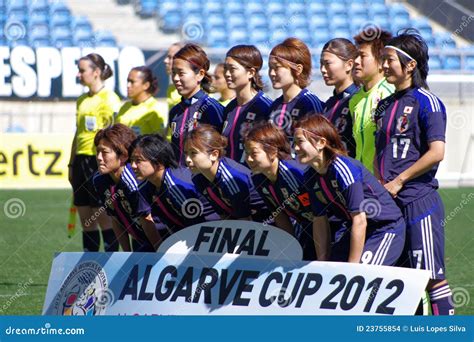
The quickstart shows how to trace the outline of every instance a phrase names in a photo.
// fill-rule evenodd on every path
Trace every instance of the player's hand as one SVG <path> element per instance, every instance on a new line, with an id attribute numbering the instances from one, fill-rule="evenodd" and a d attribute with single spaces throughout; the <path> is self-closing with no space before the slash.
<path id="1" fill-rule="evenodd" d="M 398 193 L 402 188 L 403 187 L 403 183 L 397 178 L 395 178 L 395 179 L 389 182 L 384 184 L 384 186 L 387 190 L 392 196 L 394 198 L 396 198 Z"/>

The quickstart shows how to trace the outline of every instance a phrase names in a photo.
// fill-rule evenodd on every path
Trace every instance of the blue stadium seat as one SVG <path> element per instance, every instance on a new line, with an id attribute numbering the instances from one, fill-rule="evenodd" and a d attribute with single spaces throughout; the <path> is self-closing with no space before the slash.
<path id="1" fill-rule="evenodd" d="M 37 23 L 44 22 L 48 22 L 49 17 L 49 11 L 46 9 L 38 9 L 40 10 L 35 10 L 30 12 L 29 15 L 29 21 L 30 23 L 34 22 Z"/>
<path id="2" fill-rule="evenodd" d="M 389 6 L 389 14 L 391 18 L 400 18 L 409 19 L 409 15 L 408 12 L 403 4 L 397 3 L 395 3 Z"/>
<path id="3" fill-rule="evenodd" d="M 287 2 L 287 6 L 286 10 L 288 13 L 290 17 L 297 14 L 304 14 L 306 11 L 306 6 L 304 2 L 292 1 L 288 3 Z"/>
<path id="4" fill-rule="evenodd" d="M 344 15 L 339 15 L 334 17 L 333 16 L 330 20 L 328 17 L 329 24 L 331 28 L 332 29 L 347 28 L 348 26 L 348 18 Z"/>
<path id="5" fill-rule="evenodd" d="M 29 45 L 34 48 L 44 47 L 48 47 L 52 45 L 51 44 L 49 38 L 43 38 L 31 39 L 30 37 L 29 41 Z"/>
<path id="6" fill-rule="evenodd" d="M 69 12 L 62 11 L 58 11 L 58 12 L 53 13 L 50 18 L 50 26 L 70 25 L 71 20 L 71 16 Z"/>
<path id="7" fill-rule="evenodd" d="M 230 0 L 232 1 L 227 1 L 224 7 L 224 11 L 226 14 L 227 15 L 230 13 L 235 13 L 244 12 L 245 7 L 243 2 L 240 0 Z"/>
<path id="8" fill-rule="evenodd" d="M 57 41 L 55 40 L 64 39 L 72 39 L 72 33 L 69 26 L 65 25 L 59 26 L 59 25 L 51 28 L 50 33 L 52 40 Z"/>
<path id="9" fill-rule="evenodd" d="M 436 46 L 441 49 L 455 49 L 456 47 L 456 43 L 453 39 L 450 34 L 438 34 L 434 37 L 436 45 Z"/>
<path id="10" fill-rule="evenodd" d="M 331 38 L 344 38 L 351 37 L 351 35 L 349 29 L 343 28 L 339 29 L 331 30 Z"/>
<path id="11" fill-rule="evenodd" d="M 95 46 L 112 47 L 116 47 L 117 43 L 115 38 L 111 32 L 107 31 L 97 31 L 95 35 L 95 41 L 96 39 Z"/>
<path id="12" fill-rule="evenodd" d="M 459 70 L 461 67 L 461 61 L 460 56 L 456 55 L 448 55 L 443 57 L 443 68 L 447 70 Z"/>
<path id="13" fill-rule="evenodd" d="M 289 21 L 287 18 L 287 26 L 292 30 L 304 28 L 306 29 L 308 27 L 308 23 L 306 15 L 302 14 L 294 14 Z"/>
<path id="14" fill-rule="evenodd" d="M 274 45 L 281 43 L 284 40 L 289 37 L 289 35 L 288 31 L 282 28 L 283 29 L 278 29 L 270 32 L 270 39 L 269 39 L 271 44 Z"/>
<path id="15" fill-rule="evenodd" d="M 69 38 L 61 38 L 63 39 L 58 39 L 54 41 L 54 46 L 58 48 L 73 47 L 74 45 L 73 40 Z"/>
<path id="16" fill-rule="evenodd" d="M 312 34 L 312 46 L 317 47 L 322 45 L 326 43 L 330 38 L 330 34 L 328 29 L 323 29 L 325 30 L 320 30 Z"/>
<path id="17" fill-rule="evenodd" d="M 366 4 L 352 3 L 352 1 L 349 5 L 348 14 L 348 16 L 353 17 L 351 16 L 358 15 L 363 15 L 364 17 L 367 16 L 367 9 L 365 5 Z"/>
<path id="18" fill-rule="evenodd" d="M 235 27 L 244 26 L 244 28 L 247 24 L 246 17 L 243 15 L 234 15 L 227 18 L 227 26 L 229 30 L 233 29 Z"/>
<path id="19" fill-rule="evenodd" d="M 268 25 L 270 30 L 272 30 L 286 26 L 288 22 L 288 18 L 283 15 L 281 15 L 275 14 L 268 17 Z"/>
<path id="20" fill-rule="evenodd" d="M 164 17 L 170 12 L 173 11 L 179 11 L 180 7 L 180 3 L 174 0 L 170 0 L 172 1 L 168 1 L 161 3 L 158 7 L 158 12 L 159 16 Z"/>
<path id="21" fill-rule="evenodd" d="M 256 29 L 251 31 L 250 31 L 248 35 L 249 42 L 250 42 L 257 45 L 266 43 L 269 41 L 269 37 L 268 32 L 266 29 Z"/>
<path id="22" fill-rule="evenodd" d="M 300 28 L 291 32 L 291 35 L 295 37 L 297 37 L 307 44 L 310 45 L 311 45 L 312 38 L 310 32 L 308 32 L 307 28 Z"/>
<path id="23" fill-rule="evenodd" d="M 307 7 L 308 15 L 316 17 L 316 16 L 320 16 L 326 13 L 327 7 L 326 9 L 326 5 L 320 2 L 310 2 Z"/>
<path id="24" fill-rule="evenodd" d="M 470 56 L 466 56 L 464 60 L 464 69 L 469 70 L 474 70 L 474 55 L 468 55 Z"/>
<path id="25" fill-rule="evenodd" d="M 49 30 L 49 26 L 46 24 L 37 24 L 39 25 L 30 26 L 29 32 L 28 35 L 30 39 L 38 39 L 47 38 L 49 39 L 50 32 Z"/>
<path id="26" fill-rule="evenodd" d="M 444 67 L 442 67 L 442 62 L 439 56 L 433 55 L 429 57 L 428 63 L 430 71 L 435 70 L 440 70 Z"/>
<path id="27" fill-rule="evenodd" d="M 31 11 L 42 10 L 49 10 L 49 4 L 48 0 L 35 0 L 30 2 L 29 7 L 30 13 Z"/>
<path id="28" fill-rule="evenodd" d="M 309 29 L 312 31 L 316 31 L 320 29 L 324 29 L 328 27 L 328 21 L 326 17 L 321 15 L 322 16 L 317 16 L 311 19 L 309 17 L 308 23 Z"/>
<path id="29" fill-rule="evenodd" d="M 228 41 L 229 45 L 233 46 L 239 44 L 243 44 L 248 43 L 248 36 L 244 26 L 242 28 L 238 30 L 234 30 L 230 32 L 229 31 Z"/>
<path id="30" fill-rule="evenodd" d="M 206 16 L 206 28 L 208 25 L 212 27 L 217 26 L 225 26 L 226 21 L 224 17 L 222 15 L 215 13 L 211 13 Z"/>
<path id="31" fill-rule="evenodd" d="M 10 47 L 25 46 L 29 46 L 29 43 L 27 39 L 25 38 L 21 38 L 23 39 L 11 40 L 7 41 L 9 42 Z"/>
<path id="32" fill-rule="evenodd" d="M 161 29 L 162 27 L 163 32 L 168 33 L 173 33 L 177 31 L 180 27 L 181 23 L 181 15 L 179 11 L 174 10 L 169 12 L 168 12 L 164 18 L 163 19 Z"/>
<path id="33" fill-rule="evenodd" d="M 259 12 L 262 11 L 262 5 L 261 1 L 257 0 L 247 0 L 249 1 L 245 4 L 244 9 L 246 11 L 247 15 L 251 15 L 255 12 Z"/>
<path id="34" fill-rule="evenodd" d="M 212 46 L 214 41 L 225 41 L 227 38 L 227 34 L 224 26 L 220 27 L 216 27 L 211 30 L 207 31 L 205 39 L 206 39 L 207 45 Z"/>
<path id="35" fill-rule="evenodd" d="M 202 8 L 204 13 L 219 12 L 223 12 L 223 7 L 224 7 L 222 3 L 214 0 L 215 1 L 205 1 Z"/>
<path id="36" fill-rule="evenodd" d="M 258 26 L 262 26 L 267 25 L 267 19 L 266 15 L 262 12 L 257 12 L 250 16 L 247 21 L 247 25 L 250 29 Z"/>
<path id="37" fill-rule="evenodd" d="M 50 5 L 49 10 L 50 8 L 50 14 L 53 14 L 59 12 L 66 12 L 70 14 L 70 11 L 66 4 L 61 2 L 52 2 Z"/>
<path id="38" fill-rule="evenodd" d="M 229 47 L 229 46 L 226 39 L 222 40 L 214 40 L 210 46 L 212 46 L 214 48 L 228 49 Z"/>
<path id="39" fill-rule="evenodd" d="M 368 7 L 368 12 L 370 16 L 374 19 L 375 19 L 375 16 L 381 15 L 385 15 L 385 16 L 389 15 L 389 11 L 387 7 L 385 4 L 375 3 L 371 3 Z"/>
<path id="40" fill-rule="evenodd" d="M 285 3 L 282 1 L 273 1 L 271 0 L 267 3 L 266 10 L 270 15 L 273 15 L 275 13 L 284 13 L 286 9 Z"/>
<path id="41" fill-rule="evenodd" d="M 135 9 L 136 13 L 145 18 L 146 17 L 151 17 L 155 15 L 157 11 L 157 1 L 155 0 L 139 0 L 135 7 Z"/>

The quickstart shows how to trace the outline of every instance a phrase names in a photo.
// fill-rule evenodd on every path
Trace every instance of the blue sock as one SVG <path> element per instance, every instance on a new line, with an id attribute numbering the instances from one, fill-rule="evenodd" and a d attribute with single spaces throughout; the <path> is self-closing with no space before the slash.
<path id="1" fill-rule="evenodd" d="M 454 307 L 452 297 L 452 293 L 450 289 L 449 284 L 445 284 L 429 291 L 429 296 L 431 304 L 432 310 L 433 315 L 437 316 L 442 315 L 454 315 Z"/>

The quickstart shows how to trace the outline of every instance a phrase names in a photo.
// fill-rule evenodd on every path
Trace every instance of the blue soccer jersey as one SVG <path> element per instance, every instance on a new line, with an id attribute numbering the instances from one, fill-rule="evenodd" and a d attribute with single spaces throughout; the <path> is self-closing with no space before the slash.
<path id="1" fill-rule="evenodd" d="M 209 124 L 213 126 L 220 132 L 222 131 L 224 116 L 223 114 L 224 108 L 218 101 L 210 97 L 203 91 L 201 90 L 189 99 L 184 99 L 171 109 L 169 116 L 170 120 L 171 140 L 172 145 L 175 155 L 181 166 L 185 166 L 184 141 L 186 134 L 194 129 L 200 124 Z"/>
<path id="2" fill-rule="evenodd" d="M 446 123 L 446 110 L 442 102 L 434 95 L 422 88 L 411 88 L 393 94 L 379 103 L 376 113 L 377 126 L 376 141 L 376 157 L 380 175 L 384 182 L 390 182 L 420 159 L 429 149 L 429 143 L 435 141 L 445 141 Z M 438 187 L 438 183 L 435 177 L 438 167 L 438 163 L 430 170 L 406 183 L 397 195 L 397 199 L 403 206 L 426 195 Z"/>
<path id="3" fill-rule="evenodd" d="M 218 219 L 206 199 L 198 193 L 194 185 L 191 180 L 191 174 L 189 169 L 183 168 L 167 168 L 164 174 L 162 183 L 159 188 L 149 181 L 143 182 L 140 186 L 140 193 L 147 199 L 147 203 L 151 203 L 148 208 L 143 208 L 151 211 L 152 215 L 167 226 L 171 232 L 175 232 L 186 227 L 204 222 L 211 219 Z"/>
<path id="4" fill-rule="evenodd" d="M 272 102 L 261 90 L 249 102 L 241 106 L 238 105 L 236 99 L 232 100 L 225 108 L 224 113 L 225 120 L 222 134 L 228 138 L 228 143 L 226 151 L 226 156 L 246 166 L 244 150 L 244 138 L 255 122 L 269 119 L 269 109 Z"/>
<path id="5" fill-rule="evenodd" d="M 352 158 L 343 156 L 338 156 L 331 162 L 325 175 L 320 175 L 311 167 L 307 169 L 304 176 L 306 182 L 305 184 L 309 192 L 314 215 L 317 216 L 327 215 L 328 216 L 332 215 L 348 223 L 352 222 L 351 213 L 367 212 L 367 229 L 378 229 L 402 218 L 402 213 L 387 191 L 367 169 L 358 161 Z"/>
<path id="6" fill-rule="evenodd" d="M 270 213 L 255 188 L 251 178 L 251 171 L 244 166 L 229 158 L 222 158 L 219 163 L 216 175 L 214 181 L 210 182 L 204 175 L 198 174 L 193 176 L 193 182 L 200 193 L 202 193 L 220 216 L 229 219 L 239 219 L 252 216 L 255 221 L 269 220 Z"/>
<path id="7" fill-rule="evenodd" d="M 292 142 L 294 130 L 293 126 L 295 122 L 310 113 L 322 113 L 324 104 L 317 96 L 305 88 L 301 90 L 299 94 L 288 103 L 284 102 L 283 95 L 274 100 L 271 106 L 269 119 L 277 126 L 283 128 L 290 140 Z"/>
<path id="8" fill-rule="evenodd" d="M 342 92 L 338 94 L 335 94 L 326 101 L 323 111 L 324 116 L 328 118 L 331 123 L 335 126 L 350 157 L 355 157 L 356 151 L 356 144 L 353 135 L 352 118 L 349 107 L 349 101 L 353 94 L 358 91 L 359 88 L 354 84 L 352 84 Z"/>
<path id="9" fill-rule="evenodd" d="M 106 209 L 109 216 L 115 217 L 132 237 L 139 242 L 149 242 L 140 224 L 140 218 L 148 215 L 150 211 L 146 209 L 148 205 L 145 198 L 138 192 L 138 183 L 132 170 L 130 164 L 126 164 L 124 169 L 117 184 L 114 181 L 110 175 L 97 173 L 94 175 L 93 182 L 99 196 Z"/>
<path id="10" fill-rule="evenodd" d="M 279 161 L 277 178 L 275 182 L 270 181 L 267 177 L 262 174 L 253 174 L 252 178 L 256 188 L 270 210 L 274 212 L 279 208 L 283 208 L 284 212 L 291 218 L 295 219 L 301 224 L 306 225 L 312 221 L 313 217 L 308 190 L 304 186 L 304 172 L 307 167 L 293 160 L 281 160 Z"/>

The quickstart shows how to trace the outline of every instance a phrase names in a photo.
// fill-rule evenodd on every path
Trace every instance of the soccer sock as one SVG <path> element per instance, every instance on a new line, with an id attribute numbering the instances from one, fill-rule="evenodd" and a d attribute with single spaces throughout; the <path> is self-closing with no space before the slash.
<path id="1" fill-rule="evenodd" d="M 449 284 L 445 284 L 429 291 L 429 295 L 431 303 L 432 311 L 433 315 L 454 315 L 454 309 L 452 297 L 452 293 L 450 289 Z"/>
<path id="2" fill-rule="evenodd" d="M 119 246 L 114 231 L 110 228 L 111 229 L 102 230 L 102 235 L 104 243 L 104 248 L 105 252 L 114 252 L 118 251 Z"/>
<path id="3" fill-rule="evenodd" d="M 99 251 L 100 243 L 100 233 L 97 229 L 97 231 L 83 231 L 83 248 L 84 252 L 95 252 Z"/>

